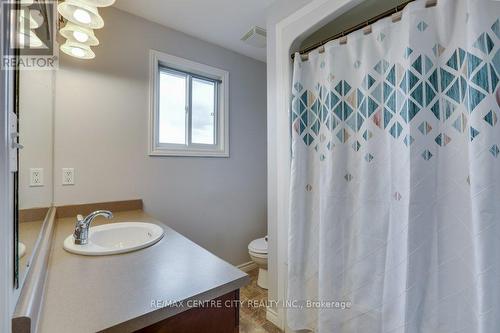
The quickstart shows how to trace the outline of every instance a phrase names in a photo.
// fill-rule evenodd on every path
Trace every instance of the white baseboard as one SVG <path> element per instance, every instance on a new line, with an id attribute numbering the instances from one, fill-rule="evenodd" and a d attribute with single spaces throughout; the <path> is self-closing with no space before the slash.
<path id="1" fill-rule="evenodd" d="M 238 268 L 246 273 L 251 271 L 259 267 L 252 261 L 248 261 L 250 262 L 247 262 L 237 266 L 237 268 Z"/>
<path id="2" fill-rule="evenodd" d="M 266 319 L 272 323 L 279 328 L 283 330 L 283 324 L 279 318 L 278 314 L 277 313 L 274 309 L 268 307 L 266 311 Z M 252 261 L 245 263 L 237 266 L 239 269 L 245 272 L 248 272 L 258 268 L 258 266 Z"/>
<path id="3" fill-rule="evenodd" d="M 284 326 L 282 322 L 279 318 L 277 312 L 273 309 L 268 307 L 266 311 L 266 319 L 282 330 L 284 330 Z"/>

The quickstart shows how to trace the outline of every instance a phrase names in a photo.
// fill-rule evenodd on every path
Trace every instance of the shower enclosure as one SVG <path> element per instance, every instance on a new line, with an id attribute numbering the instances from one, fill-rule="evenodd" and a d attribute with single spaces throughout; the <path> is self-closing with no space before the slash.
<path id="1" fill-rule="evenodd" d="M 291 127 L 291 175 L 287 291 L 288 295 L 287 324 L 293 329 L 313 329 L 319 332 L 430 332 L 497 332 L 500 328 L 500 130 L 498 122 L 500 111 L 500 2 L 485 0 L 439 0 L 436 6 L 427 9 L 425 0 L 408 4 L 401 19 L 394 23 L 389 17 L 373 24 L 369 35 L 360 30 L 347 36 L 347 40 L 334 40 L 325 45 L 324 50 L 311 52 L 307 58 L 295 56 L 292 88 Z"/>

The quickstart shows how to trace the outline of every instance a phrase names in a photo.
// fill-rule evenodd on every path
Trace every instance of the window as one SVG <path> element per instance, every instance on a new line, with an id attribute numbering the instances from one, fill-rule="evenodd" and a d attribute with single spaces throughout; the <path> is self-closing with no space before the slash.
<path id="1" fill-rule="evenodd" d="M 191 156 L 224 157 L 229 157 L 228 97 L 229 73 L 226 71 L 165 54 L 155 51 L 151 51 L 150 95 L 151 99 L 150 122 L 150 156 Z"/>

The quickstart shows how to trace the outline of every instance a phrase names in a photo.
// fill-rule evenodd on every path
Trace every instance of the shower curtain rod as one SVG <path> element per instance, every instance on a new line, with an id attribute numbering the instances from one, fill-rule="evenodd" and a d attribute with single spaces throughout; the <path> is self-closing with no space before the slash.
<path id="1" fill-rule="evenodd" d="M 400 13 L 407 5 L 416 0 L 410 0 L 400 4 L 395 7 L 384 12 L 376 16 L 334 35 L 323 40 L 308 47 L 304 49 L 299 51 L 300 56 L 307 55 L 312 51 L 323 46 L 327 43 L 333 40 L 343 37 L 353 32 L 363 28 L 368 28 L 367 34 L 371 32 L 371 28 L 370 25 L 381 19 L 382 19 L 397 13 Z M 437 0 L 427 0 L 426 4 L 426 8 L 432 7 L 436 5 Z M 399 18 L 393 20 L 394 22 L 399 21 L 402 17 L 397 17 Z M 295 53 L 290 56 L 293 61 L 295 57 Z"/>

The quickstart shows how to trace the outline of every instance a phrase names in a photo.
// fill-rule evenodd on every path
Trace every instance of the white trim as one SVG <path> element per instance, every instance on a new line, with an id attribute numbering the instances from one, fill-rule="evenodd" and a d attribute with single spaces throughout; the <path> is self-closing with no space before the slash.
<path id="1" fill-rule="evenodd" d="M 14 107 L 13 94 L 14 96 L 13 76 L 14 72 L 11 70 L 0 70 L 0 179 L 0 332 L 11 332 L 11 318 L 19 292 L 13 288 L 14 265 L 13 256 L 13 237 L 14 233 L 13 226 L 13 177 L 10 171 L 9 160 L 9 146 L 10 142 L 9 133 L 9 113 Z M 9 32 L 4 32 L 2 43 L 7 46 L 9 42 Z M 0 3 L 3 7 L 4 0 L 0 0 Z"/>
<path id="2" fill-rule="evenodd" d="M 149 142 L 148 147 L 150 156 L 187 156 L 210 157 L 229 157 L 229 72 L 221 69 L 202 64 L 154 50 L 150 50 L 150 74 L 149 93 L 150 95 L 148 137 Z M 205 149 L 202 144 L 191 147 L 183 145 L 160 145 L 157 141 L 158 134 L 156 130 L 158 103 L 158 87 L 159 73 L 158 68 L 160 65 L 198 75 L 220 81 L 218 85 L 218 97 L 217 132 L 216 145 L 209 145 Z"/>
<path id="3" fill-rule="evenodd" d="M 257 264 L 255 262 L 251 261 L 247 262 L 237 266 L 237 268 L 238 268 L 244 272 L 247 273 L 253 270 L 258 268 Z"/>
<path id="4" fill-rule="evenodd" d="M 290 146 L 289 123 L 292 71 L 292 64 L 290 60 L 290 53 L 297 50 L 301 40 L 322 25 L 347 11 L 365 0 L 315 0 L 272 26 L 268 27 L 268 32 L 274 33 L 275 39 L 269 38 L 268 53 L 268 182 L 268 227 L 269 239 L 275 240 L 275 244 L 270 244 L 269 265 L 272 273 L 271 278 L 275 281 L 269 284 L 276 285 L 277 290 L 269 290 L 270 294 L 276 295 L 277 300 L 285 300 L 286 296 L 289 208 L 290 170 Z M 276 312 L 276 325 L 284 330 L 286 321 L 284 308 L 277 307 Z"/>
<path id="5" fill-rule="evenodd" d="M 0 101 L 2 101 L 0 116 L 0 131 L 1 135 L 0 140 L 0 332 L 11 332 L 10 322 L 10 318 L 13 311 L 13 305 L 15 297 L 15 292 L 13 286 L 13 231 L 12 208 L 13 200 L 12 193 L 13 191 L 11 174 L 9 168 L 9 156 L 8 119 L 8 115 L 12 106 L 12 102 L 10 96 L 12 91 L 8 86 L 12 86 L 11 79 L 12 76 L 10 71 L 0 70 L 1 74 L 0 90 Z"/>
<path id="6" fill-rule="evenodd" d="M 269 307 L 268 307 L 266 311 L 266 319 L 272 323 L 279 328 L 283 330 L 283 327 L 281 327 L 281 322 L 278 316 L 278 313 L 273 309 Z"/>

